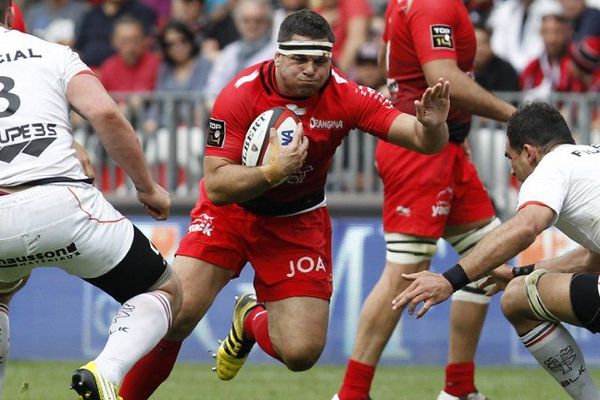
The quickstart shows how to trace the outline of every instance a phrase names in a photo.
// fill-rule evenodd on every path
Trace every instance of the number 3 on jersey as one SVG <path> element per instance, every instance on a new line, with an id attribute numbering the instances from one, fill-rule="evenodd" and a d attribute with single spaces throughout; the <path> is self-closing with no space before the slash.
<path id="1" fill-rule="evenodd" d="M 14 80 L 12 78 L 4 76 L 0 76 L 0 84 L 2 85 L 2 89 L 0 91 L 0 99 L 3 99 L 7 101 L 7 106 L 4 110 L 0 112 L 0 118 L 10 117 L 17 111 L 21 104 L 20 99 L 16 94 L 9 92 L 14 88 L 15 84 Z M 2 110 L 3 105 L 4 101 L 0 100 L 0 110 Z"/>

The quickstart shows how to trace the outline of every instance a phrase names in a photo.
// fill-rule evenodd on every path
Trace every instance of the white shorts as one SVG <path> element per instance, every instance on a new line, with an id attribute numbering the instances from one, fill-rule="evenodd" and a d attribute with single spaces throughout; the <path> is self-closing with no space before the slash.
<path id="1" fill-rule="evenodd" d="M 68 273 L 84 278 L 94 278 L 103 275 L 115 267 L 127 255 L 133 240 L 133 224 L 110 205 L 95 187 L 88 184 L 71 183 L 43 185 L 6 195 L 0 196 L 0 281 L 5 282 L 15 281 L 29 274 L 33 268 L 54 266 L 62 269 Z"/>

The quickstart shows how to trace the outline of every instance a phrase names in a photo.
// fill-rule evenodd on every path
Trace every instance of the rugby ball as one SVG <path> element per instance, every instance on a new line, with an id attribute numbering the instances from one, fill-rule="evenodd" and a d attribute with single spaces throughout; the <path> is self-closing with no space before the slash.
<path id="1" fill-rule="evenodd" d="M 267 163 L 269 159 L 269 149 L 270 145 L 269 134 L 271 128 L 276 128 L 278 139 L 281 146 L 285 146 L 291 143 L 297 125 L 300 121 L 297 115 L 292 111 L 284 107 L 277 107 L 268 110 L 260 114 L 252 123 L 246 133 L 242 151 L 242 164 L 246 166 L 258 166 Z"/>

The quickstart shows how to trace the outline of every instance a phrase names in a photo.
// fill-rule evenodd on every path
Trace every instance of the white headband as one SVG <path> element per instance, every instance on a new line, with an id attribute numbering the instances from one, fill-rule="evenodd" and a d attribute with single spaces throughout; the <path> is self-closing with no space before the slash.
<path id="1" fill-rule="evenodd" d="M 287 41 L 287 42 L 278 42 L 278 53 L 285 55 L 297 55 L 320 56 L 331 57 L 333 45 L 333 42 L 309 41 Z"/>

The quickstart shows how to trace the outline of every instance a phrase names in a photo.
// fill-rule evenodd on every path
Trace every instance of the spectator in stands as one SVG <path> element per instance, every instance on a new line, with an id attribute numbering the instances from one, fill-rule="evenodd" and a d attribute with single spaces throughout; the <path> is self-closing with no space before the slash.
<path id="1" fill-rule="evenodd" d="M 540 32 L 542 14 L 549 7 L 555 8 L 557 4 L 554 0 L 508 0 L 497 3 L 488 20 L 488 25 L 492 31 L 491 46 L 494 53 L 507 61 L 520 73 L 532 59 L 538 58 L 543 51 L 543 44 Z"/>
<path id="2" fill-rule="evenodd" d="M 494 0 L 465 0 L 465 5 L 469 12 L 469 16 L 473 25 L 484 25 L 489 17 L 494 5 Z"/>
<path id="3" fill-rule="evenodd" d="M 115 22 L 112 37 L 112 43 L 117 53 L 104 61 L 98 70 L 99 78 L 108 92 L 115 92 L 146 92 L 154 90 L 160 62 L 159 56 L 147 50 L 146 36 L 142 22 L 126 14 Z M 114 175 L 115 179 L 113 183 L 109 182 L 110 175 L 104 165 L 105 171 L 102 175 L 105 179 L 101 184 L 102 190 L 125 190 L 125 177 L 122 170 L 117 167 Z M 124 97 L 116 98 L 126 113 L 129 114 L 128 108 L 137 116 L 143 109 L 141 98 L 134 96 L 129 96 L 126 103 Z M 130 115 L 130 121 L 134 126 L 138 125 L 139 121 Z"/>
<path id="4" fill-rule="evenodd" d="M 163 61 L 160 66 L 156 86 L 156 90 L 161 91 L 191 91 L 201 94 L 205 87 L 212 64 L 209 60 L 201 55 L 193 33 L 184 23 L 177 21 L 172 21 L 165 28 L 159 38 L 159 42 L 163 57 Z"/>
<path id="5" fill-rule="evenodd" d="M 211 108 L 214 100 L 222 88 L 239 72 L 252 65 L 272 58 L 277 46 L 271 40 L 271 34 L 273 14 L 273 10 L 269 0 L 240 0 L 235 9 L 233 14 L 236 25 L 241 35 L 241 38 L 225 47 L 214 65 L 208 80 L 206 91 L 207 106 Z"/>
<path id="6" fill-rule="evenodd" d="M 144 26 L 141 21 L 129 16 L 124 16 L 114 23 L 114 31 L 112 37 L 113 46 L 117 53 L 106 60 L 99 69 L 100 79 L 107 91 L 114 92 L 150 91 L 154 90 L 160 62 L 160 58 L 155 54 L 147 50 Z"/>
<path id="7" fill-rule="evenodd" d="M 98 5 L 89 11 L 83 18 L 81 25 L 81 29 L 77 36 L 75 47 L 79 52 L 82 59 L 85 63 L 92 67 L 98 66 L 115 52 L 111 45 L 111 35 L 115 21 L 125 15 L 133 16 L 141 22 L 146 33 L 150 33 L 154 26 L 156 21 L 156 16 L 153 10 L 135 0 L 104 0 L 102 4 Z"/>
<path id="8" fill-rule="evenodd" d="M 191 30 L 182 22 L 172 21 L 165 28 L 159 38 L 159 42 L 163 56 L 163 61 L 160 66 L 156 86 L 156 90 L 162 93 L 169 92 L 190 92 L 193 96 L 177 100 L 173 105 L 172 112 L 167 112 L 165 103 L 155 103 L 148 113 L 144 126 L 146 156 L 150 163 L 157 165 L 158 181 L 167 186 L 167 166 L 170 146 L 169 141 L 176 132 L 177 160 L 177 193 L 181 195 L 187 192 L 187 177 L 186 170 L 199 171 L 203 147 L 203 134 L 201 128 L 206 122 L 202 117 L 203 105 L 201 99 L 211 67 L 211 61 L 202 56 Z"/>
<path id="9" fill-rule="evenodd" d="M 171 6 L 172 0 L 141 0 L 142 3 L 146 5 L 154 11 L 157 17 L 157 26 L 161 27 L 165 26 L 168 22 L 170 18 L 171 14 Z"/>
<path id="10" fill-rule="evenodd" d="M 600 36 L 589 36 L 580 41 L 571 43 L 570 48 L 570 54 L 572 59 L 571 68 L 572 73 L 583 83 L 584 90 L 597 92 L 600 91 Z"/>
<path id="11" fill-rule="evenodd" d="M 88 5 L 83 2 L 71 0 L 45 0 L 45 1 L 32 5 L 26 13 L 26 23 L 31 33 L 45 40 L 70 46 L 74 46 L 76 33 L 79 29 L 79 26 L 84 14 L 88 11 Z"/>
<path id="12" fill-rule="evenodd" d="M 232 43 L 240 38 L 240 34 L 233 16 L 233 13 L 237 5 L 239 0 L 230 0 L 216 7 L 210 18 L 211 21 L 207 27 L 207 32 L 205 42 L 203 48 L 208 49 L 208 48 L 221 50 L 225 48 L 228 44 Z"/>
<path id="13" fill-rule="evenodd" d="M 374 43 L 370 42 L 361 46 L 357 55 L 355 62 L 354 80 L 360 85 L 366 86 L 382 92 L 387 92 L 385 71 L 378 65 L 378 48 Z"/>
<path id="14" fill-rule="evenodd" d="M 475 26 L 475 33 L 477 46 L 474 61 L 474 72 L 476 82 L 489 91 L 510 91 L 515 92 L 520 90 L 519 76 L 511 64 L 494 54 L 490 45 L 491 31 L 482 25 Z"/>
<path id="15" fill-rule="evenodd" d="M 333 63 L 343 72 L 348 72 L 352 66 L 355 60 L 360 47 L 368 40 L 369 28 L 369 20 L 372 13 L 371 8 L 367 0 L 322 0 L 320 6 L 316 7 L 315 11 L 322 15 L 330 24 L 335 35 L 336 43 L 333 54 Z"/>
<path id="16" fill-rule="evenodd" d="M 600 10 L 592 7 L 588 7 L 585 0 L 560 0 L 566 16 L 573 21 L 573 40 L 577 42 L 588 36 L 600 36 Z"/>
<path id="17" fill-rule="evenodd" d="M 521 74 L 521 84 L 527 99 L 548 100 L 550 95 L 555 92 L 583 91 L 582 84 L 570 71 L 570 57 L 568 53 L 568 47 L 571 40 L 572 32 L 569 19 L 562 14 L 550 14 L 543 17 L 541 30 L 544 46 L 544 51 L 541 56 L 532 61 Z"/>
<path id="18" fill-rule="evenodd" d="M 193 33 L 195 40 L 201 47 L 202 54 L 213 62 L 219 55 L 221 49 L 218 41 L 213 39 L 207 40 L 209 32 L 210 18 L 205 12 L 205 0 L 173 0 L 172 5 L 172 20 L 179 21 L 185 24 L 189 30 Z M 235 34 L 237 39 L 237 31 L 234 27 Z"/>

